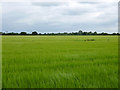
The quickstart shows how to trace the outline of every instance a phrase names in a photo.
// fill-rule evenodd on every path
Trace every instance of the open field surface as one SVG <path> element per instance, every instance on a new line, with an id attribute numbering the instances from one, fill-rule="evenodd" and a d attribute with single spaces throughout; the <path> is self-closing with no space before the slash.
<path id="1" fill-rule="evenodd" d="M 2 46 L 3 51 L 2 52 L 2 81 L 3 88 L 117 88 L 118 86 L 118 37 L 116 36 L 2 36 L 2 42 L 3 48 Z"/>

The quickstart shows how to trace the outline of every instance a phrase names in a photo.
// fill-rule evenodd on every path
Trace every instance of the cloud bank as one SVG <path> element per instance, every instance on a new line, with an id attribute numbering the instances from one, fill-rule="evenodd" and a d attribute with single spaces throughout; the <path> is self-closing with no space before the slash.
<path id="1" fill-rule="evenodd" d="M 7 31 L 12 32 L 12 31 L 17 32 L 25 31 L 29 32 L 36 31 L 44 33 L 45 32 L 71 32 L 80 30 L 89 31 L 106 32 L 113 33 L 111 32 L 116 32 L 118 31 L 117 26 L 118 28 L 118 5 L 117 0 L 112 0 L 100 1 L 98 0 L 96 3 L 95 0 L 91 1 L 91 2 L 86 0 L 86 1 L 83 2 L 83 0 L 75 0 L 59 1 L 61 0 L 56 1 L 52 0 L 53 1 L 49 2 L 46 0 L 45 1 L 35 0 L 34 2 L 30 0 L 28 0 L 25 2 L 16 2 L 13 0 L 11 0 L 13 2 L 8 2 L 9 0 L 6 0 L 6 3 L 5 0 L 2 4 L 2 15 L 3 31 Z"/>

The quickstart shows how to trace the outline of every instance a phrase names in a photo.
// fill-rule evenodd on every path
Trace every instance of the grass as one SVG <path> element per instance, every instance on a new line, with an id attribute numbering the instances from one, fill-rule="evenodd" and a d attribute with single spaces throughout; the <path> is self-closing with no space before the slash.
<path id="1" fill-rule="evenodd" d="M 3 88 L 117 88 L 118 86 L 118 36 L 3 36 L 2 39 L 3 50 L 2 53 L 2 82 Z"/>

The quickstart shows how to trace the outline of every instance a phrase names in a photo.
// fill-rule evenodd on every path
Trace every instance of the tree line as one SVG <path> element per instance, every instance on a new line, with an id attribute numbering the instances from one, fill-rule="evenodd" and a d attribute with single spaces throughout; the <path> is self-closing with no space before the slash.
<path id="1" fill-rule="evenodd" d="M 34 30 L 31 34 L 26 32 L 15 33 L 13 32 L 8 33 L 4 32 L 0 32 L 0 35 L 119 35 L 119 33 L 113 33 L 111 34 L 103 32 L 101 33 L 97 33 L 96 31 L 94 32 L 89 31 L 91 32 L 84 32 L 81 30 L 77 32 L 73 32 L 69 33 L 68 32 L 60 33 L 39 33 L 35 31 Z"/>

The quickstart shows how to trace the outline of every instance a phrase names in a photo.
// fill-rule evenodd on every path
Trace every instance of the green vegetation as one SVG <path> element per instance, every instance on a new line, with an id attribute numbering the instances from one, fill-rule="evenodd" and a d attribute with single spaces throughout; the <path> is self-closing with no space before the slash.
<path id="1" fill-rule="evenodd" d="M 2 39 L 3 50 L 2 53 L 3 54 L 2 59 L 2 80 L 3 88 L 117 88 L 118 86 L 118 36 L 3 36 Z"/>
<path id="2" fill-rule="evenodd" d="M 103 32 L 101 33 L 97 33 L 96 31 L 94 32 L 89 31 L 91 32 L 84 32 L 80 30 L 81 31 L 76 32 L 72 32 L 68 33 L 69 32 L 59 33 L 39 33 L 35 31 L 31 32 L 33 33 L 21 32 L 19 33 L 11 32 L 7 33 L 9 32 L 0 32 L 0 35 L 120 35 L 120 33 L 111 33 L 113 34 Z"/>

